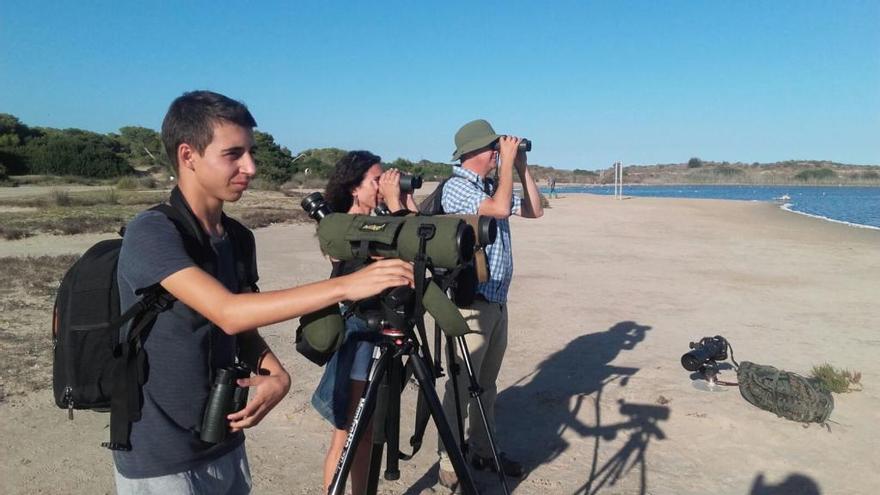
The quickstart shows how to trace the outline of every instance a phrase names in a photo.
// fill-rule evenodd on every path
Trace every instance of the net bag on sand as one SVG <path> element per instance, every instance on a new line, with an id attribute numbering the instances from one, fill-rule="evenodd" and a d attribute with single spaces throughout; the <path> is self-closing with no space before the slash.
<path id="1" fill-rule="evenodd" d="M 745 361 L 740 364 L 737 373 L 740 392 L 747 401 L 760 408 L 794 421 L 824 423 L 829 418 L 834 406 L 832 395 L 815 380 L 809 379 L 792 372 L 787 372 L 768 365 L 761 365 Z"/>

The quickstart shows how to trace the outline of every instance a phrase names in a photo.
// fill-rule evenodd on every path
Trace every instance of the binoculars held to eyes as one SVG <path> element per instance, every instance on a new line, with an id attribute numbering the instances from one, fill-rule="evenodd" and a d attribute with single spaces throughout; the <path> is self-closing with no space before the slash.
<path id="1" fill-rule="evenodd" d="M 399 184 L 401 193 L 406 194 L 413 192 L 414 190 L 422 187 L 423 179 L 421 175 L 415 175 L 401 174 L 400 177 Z"/>
<path id="2" fill-rule="evenodd" d="M 523 152 L 530 152 L 532 148 L 532 143 L 529 139 L 523 138 L 520 142 L 518 146 L 518 151 Z M 496 151 L 500 150 L 500 142 L 496 140 L 492 145 L 492 149 Z"/>

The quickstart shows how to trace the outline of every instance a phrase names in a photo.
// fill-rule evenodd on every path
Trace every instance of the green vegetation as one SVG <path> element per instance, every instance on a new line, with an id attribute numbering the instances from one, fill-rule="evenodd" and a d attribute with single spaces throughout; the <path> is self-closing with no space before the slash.
<path id="1" fill-rule="evenodd" d="M 438 181 L 451 175 L 453 166 L 450 164 L 433 162 L 426 160 L 422 160 L 418 162 L 413 162 L 402 158 L 398 158 L 389 164 L 408 174 L 413 174 L 422 175 L 425 181 Z"/>
<path id="2" fill-rule="evenodd" d="M 838 369 L 827 363 L 821 365 L 813 367 L 811 373 L 812 377 L 819 381 L 822 386 L 829 391 L 835 393 L 846 393 L 852 391 L 862 391 L 861 377 L 861 373 L 857 371 L 851 371 L 844 369 Z"/>
<path id="3" fill-rule="evenodd" d="M 821 168 L 817 169 L 811 169 L 803 170 L 794 175 L 794 179 L 805 181 L 819 181 L 838 178 L 836 172 L 828 168 Z"/>
<path id="4" fill-rule="evenodd" d="M 28 126 L 12 115 L 0 113 L 0 185 L 77 183 L 107 185 L 116 184 L 120 190 L 136 190 L 168 187 L 174 183 L 168 178 L 176 175 L 163 149 L 159 133 L 151 129 L 135 126 L 121 127 L 118 133 L 101 134 L 77 129 L 57 129 Z M 880 166 L 858 166 L 825 161 L 793 160 L 770 163 L 717 162 L 691 157 L 687 162 L 666 164 L 625 166 L 623 171 L 625 184 L 751 184 L 880 185 Z M 268 190 L 323 187 L 334 165 L 348 151 L 340 148 L 309 149 L 296 153 L 276 142 L 270 133 L 254 131 L 258 175 L 253 185 L 255 189 Z M 591 184 L 609 184 L 615 181 L 610 166 L 600 170 L 564 170 L 532 163 L 529 168 L 537 181 L 546 181 L 551 175 L 560 183 Z M 427 180 L 440 180 L 451 174 L 452 164 L 427 160 L 413 161 L 400 157 L 386 163 L 410 174 L 420 174 Z"/>
<path id="5" fill-rule="evenodd" d="M 290 179 L 290 178 L 296 170 L 296 164 L 290 150 L 277 144 L 271 134 L 255 131 L 254 136 L 256 146 L 255 159 L 259 166 L 258 171 L 258 176 L 263 180 L 275 184 L 280 184 Z"/>

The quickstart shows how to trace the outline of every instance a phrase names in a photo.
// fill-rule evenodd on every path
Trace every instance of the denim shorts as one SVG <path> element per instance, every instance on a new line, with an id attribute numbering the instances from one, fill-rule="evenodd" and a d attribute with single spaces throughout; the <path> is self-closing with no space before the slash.
<path id="1" fill-rule="evenodd" d="M 354 399 L 350 396 L 350 380 L 366 381 L 374 345 L 371 341 L 361 340 L 369 330 L 365 321 L 355 316 L 349 316 L 345 321 L 346 333 L 343 344 L 326 365 L 321 379 L 311 399 L 312 406 L 326 419 L 339 429 L 346 428 L 349 402 Z"/>

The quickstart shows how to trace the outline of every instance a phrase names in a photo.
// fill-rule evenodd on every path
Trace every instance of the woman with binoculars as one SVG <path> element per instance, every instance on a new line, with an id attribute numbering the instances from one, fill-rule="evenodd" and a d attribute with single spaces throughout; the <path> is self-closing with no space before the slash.
<path id="1" fill-rule="evenodd" d="M 346 318 L 346 330 L 343 344 L 327 364 L 318 386 L 312 397 L 312 403 L 318 412 L 335 426 L 324 464 L 324 493 L 331 482 L 345 442 L 351 419 L 366 382 L 369 365 L 374 345 L 370 342 L 357 338 L 359 333 L 368 331 L 366 321 L 356 316 L 349 314 Z M 380 157 L 367 151 L 351 151 L 337 162 L 326 187 L 324 197 L 329 207 L 335 212 L 368 215 L 376 211 L 398 212 L 402 210 L 416 211 L 417 207 L 411 193 L 401 194 L 400 180 L 401 174 L 397 169 L 382 170 Z M 368 428 L 356 451 L 351 473 L 352 494 L 357 495 L 365 491 L 368 472 L 372 428 Z M 332 260 L 333 269 L 330 278 L 352 273 L 363 267 L 364 260 L 341 261 Z"/>

